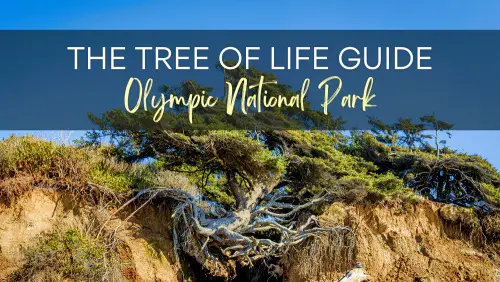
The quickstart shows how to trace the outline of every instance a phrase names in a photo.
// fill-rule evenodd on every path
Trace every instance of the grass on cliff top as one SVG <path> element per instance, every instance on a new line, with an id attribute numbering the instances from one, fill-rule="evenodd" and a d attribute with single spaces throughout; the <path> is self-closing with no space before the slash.
<path id="1" fill-rule="evenodd" d="M 91 148 L 79 148 L 75 146 L 59 145 L 54 142 L 46 141 L 29 136 L 17 137 L 13 136 L 0 142 L 0 199 L 4 202 L 9 203 L 34 186 L 83 191 L 91 185 L 105 187 L 113 192 L 125 192 L 135 189 L 144 188 L 156 184 L 155 177 L 152 171 L 147 165 L 135 164 L 128 164 L 117 161 L 113 157 L 109 147 Z"/>
<path id="2" fill-rule="evenodd" d="M 30 136 L 17 137 L 13 136 L 0 141 L 0 202 L 9 204 L 24 193 L 33 187 L 47 187 L 85 193 L 98 187 L 112 193 L 128 193 L 137 189 L 142 189 L 153 186 L 162 186 L 173 187 L 185 190 L 193 194 L 197 194 L 197 189 L 186 176 L 176 173 L 159 169 L 156 163 L 148 164 L 131 164 L 117 160 L 113 147 L 107 146 L 83 148 L 69 145 L 61 145 L 51 141 L 47 141 Z"/>

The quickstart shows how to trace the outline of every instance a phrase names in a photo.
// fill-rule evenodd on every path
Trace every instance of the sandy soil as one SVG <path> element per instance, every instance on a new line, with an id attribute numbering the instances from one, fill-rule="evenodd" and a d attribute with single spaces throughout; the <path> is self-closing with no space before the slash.
<path id="1" fill-rule="evenodd" d="M 474 247 L 468 238 L 458 238 L 456 226 L 450 226 L 439 216 L 439 210 L 444 205 L 426 201 L 412 207 L 408 210 L 402 211 L 400 207 L 387 207 L 368 205 L 346 206 L 346 219 L 355 229 L 357 238 L 355 258 L 363 265 L 365 273 L 369 275 L 371 281 L 378 281 L 382 282 L 393 281 L 480 281 L 490 282 L 500 280 L 497 276 L 500 272 L 500 265 L 498 259 L 498 254 L 487 254 Z M 337 281 L 344 273 L 332 270 L 331 272 L 321 274 L 321 281 Z M 291 266 L 288 277 L 290 281 L 316 281 L 298 275 L 296 270 Z"/>
<path id="2" fill-rule="evenodd" d="M 371 281 L 495 281 L 495 274 L 500 274 L 500 265 L 494 254 L 488 254 L 472 245 L 467 238 L 458 238 L 438 213 L 442 205 L 426 201 L 403 211 L 398 207 L 363 205 L 349 206 L 345 207 L 345 221 L 354 227 L 357 235 L 356 252 L 356 259 L 361 262 Z M 62 224 L 70 225 L 84 218 L 84 209 L 72 200 L 71 196 L 48 190 L 35 189 L 9 208 L 0 207 L 0 281 L 15 269 L 22 261 L 22 248 L 32 244 L 37 236 Z M 150 207 L 137 214 L 126 223 L 119 219 L 109 222 L 109 228 L 118 228 L 117 237 L 124 242 L 119 254 L 124 266 L 124 274 L 132 281 L 182 281 L 182 275 L 176 263 L 167 218 L 161 213 Z M 321 273 L 322 281 L 337 281 L 345 270 L 333 270 L 329 273 Z M 286 276 L 289 281 L 318 281 L 298 276 L 293 265 L 288 268 Z"/>
<path id="3" fill-rule="evenodd" d="M 4 279 L 22 263 L 22 248 L 33 244 L 38 236 L 60 226 L 70 226 L 85 218 L 84 214 L 85 208 L 76 203 L 70 195 L 58 193 L 51 190 L 34 189 L 32 192 L 22 197 L 17 203 L 10 207 L 0 207 L 0 282 Z M 124 266 L 124 275 L 132 281 L 181 281 L 181 276 L 173 260 L 172 243 L 168 239 L 170 235 L 164 233 L 169 231 L 156 220 L 152 220 L 151 216 L 157 216 L 151 211 L 144 211 L 125 223 L 118 219 L 109 222 L 109 229 L 119 226 L 117 236 L 124 244 L 119 251 L 119 256 Z"/>

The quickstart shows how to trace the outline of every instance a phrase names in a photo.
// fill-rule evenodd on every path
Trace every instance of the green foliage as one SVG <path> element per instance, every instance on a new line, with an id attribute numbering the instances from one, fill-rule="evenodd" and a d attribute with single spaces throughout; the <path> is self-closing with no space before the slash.
<path id="1" fill-rule="evenodd" d="M 284 132 L 279 132 L 267 133 L 275 136 L 271 137 L 281 142 L 280 146 L 288 148 L 288 167 L 286 177 L 289 181 L 290 185 L 296 189 L 307 189 L 309 188 L 324 189 L 328 187 L 330 182 L 346 176 L 365 175 L 372 171 L 376 171 L 376 166 L 358 157 L 345 154 L 334 148 L 336 138 L 325 132 L 316 131 L 312 132 L 288 131 Z"/>
<path id="2" fill-rule="evenodd" d="M 12 137 L 0 143 L 0 178 L 4 180 L 0 186 L 0 192 L 4 199 L 14 197 L 32 185 L 44 185 L 61 188 L 84 189 L 90 182 L 107 187 L 116 192 L 127 193 L 132 189 L 139 189 L 157 185 L 187 189 L 191 193 L 199 193 L 207 199 L 218 202 L 227 207 L 237 207 L 241 192 L 246 193 L 261 184 L 277 188 L 285 186 L 289 193 L 297 193 L 308 197 L 328 190 L 341 199 L 358 201 L 367 198 L 383 200 L 400 197 L 404 187 L 410 187 L 434 199 L 431 195 L 432 189 L 438 189 L 437 200 L 466 205 L 471 201 L 483 201 L 494 206 L 499 206 L 500 176 L 490 163 L 478 156 L 447 152 L 439 158 L 433 152 L 424 149 L 410 152 L 398 146 L 391 148 L 378 141 L 377 137 L 367 132 L 352 131 L 349 139 L 334 131 L 314 131 L 290 130 L 286 131 L 262 131 L 258 132 L 240 131 L 153 132 L 131 133 L 128 142 L 136 147 L 140 155 L 149 154 L 148 143 L 154 148 L 152 156 L 157 160 L 147 165 L 123 162 L 128 159 L 127 150 L 121 150 L 113 146 L 89 146 L 79 147 L 59 145 L 31 137 Z M 470 195 L 461 203 L 449 197 L 454 185 L 466 192 L 454 191 L 455 195 Z"/>
<path id="3" fill-rule="evenodd" d="M 372 131 L 377 140 L 385 144 L 390 145 L 390 148 L 394 148 L 397 144 L 399 138 L 397 129 L 394 125 L 390 125 L 383 122 L 379 119 L 373 117 L 369 117 L 369 122 L 372 127 Z"/>
<path id="4" fill-rule="evenodd" d="M 485 189 L 485 193 L 487 201 L 497 206 L 500 206 L 500 188 L 494 186 L 493 184 L 489 183 L 482 183 L 482 187 Z"/>
<path id="5" fill-rule="evenodd" d="M 90 180 L 96 183 L 110 188 L 115 191 L 120 192 L 126 191 L 133 185 L 134 179 L 127 173 L 122 173 L 114 174 L 109 171 L 100 168 L 96 166 L 90 170 Z"/>
<path id="6" fill-rule="evenodd" d="M 18 174 L 35 174 L 41 177 L 54 178 L 63 177 L 71 173 L 69 165 L 78 163 L 80 159 L 84 160 L 86 156 L 80 151 L 73 147 L 69 146 L 58 145 L 53 142 L 44 141 L 30 136 L 17 137 L 12 136 L 7 139 L 0 142 L 0 177 L 4 178 Z"/>
<path id="7" fill-rule="evenodd" d="M 419 143 L 421 145 L 426 145 L 425 139 L 430 138 L 430 136 L 423 133 L 425 129 L 425 125 L 421 123 L 413 123 L 410 119 L 404 118 L 400 118 L 394 126 L 398 131 L 402 133 L 400 138 L 400 142 L 406 145 L 411 151 L 415 149 Z"/>
<path id="8" fill-rule="evenodd" d="M 423 122 L 428 124 L 432 126 L 432 130 L 433 129 L 437 131 L 444 131 L 446 132 L 452 129 L 453 127 L 453 125 L 447 122 L 440 120 L 437 119 L 434 114 L 432 115 L 426 115 L 421 117 L 420 120 Z"/>
<path id="9" fill-rule="evenodd" d="M 105 186 L 116 192 L 125 192 L 131 189 L 145 188 L 154 184 L 154 176 L 151 170 L 144 165 L 132 164 L 125 163 L 115 156 L 111 146 L 105 146 L 81 148 L 73 146 L 59 145 L 54 142 L 46 141 L 29 136 L 19 137 L 12 136 L 5 140 L 0 141 L 0 199 L 8 203 L 33 186 L 47 186 L 61 189 L 78 190 L 86 190 L 90 183 Z"/>
<path id="10" fill-rule="evenodd" d="M 219 203 L 227 207 L 231 207 L 236 205 L 236 201 L 234 197 L 229 191 L 224 191 L 226 190 L 224 186 L 222 185 L 217 185 L 217 183 L 214 184 L 216 185 L 209 185 L 205 186 L 203 190 L 204 194 L 208 199 Z"/>
<path id="11" fill-rule="evenodd" d="M 434 114 L 432 115 L 427 115 L 420 118 L 421 121 L 431 126 L 431 127 L 434 131 L 434 135 L 433 137 L 435 142 L 436 156 L 438 156 L 439 158 L 440 152 L 440 145 L 444 145 L 447 143 L 446 140 L 440 140 L 439 134 L 440 132 L 444 132 L 449 136 L 447 137 L 451 138 L 451 134 L 450 131 L 453 127 L 453 125 L 444 121 L 440 120 L 437 119 Z"/>
<path id="12" fill-rule="evenodd" d="M 342 144 L 339 148 L 342 152 L 351 155 L 359 157 L 363 159 L 371 162 L 375 162 L 388 157 L 391 152 L 391 147 L 388 147 L 376 139 L 379 139 L 375 136 L 366 132 L 351 131 L 350 144 Z M 400 149 L 396 146 L 392 148 L 393 150 Z"/>
<path id="13" fill-rule="evenodd" d="M 20 137 L 16 137 L 12 136 L 5 140 L 0 141 L 0 202 L 9 203 L 34 185 L 39 185 L 69 189 L 79 189 L 83 187 L 86 178 L 87 164 L 89 159 L 86 153 L 74 147 L 58 145 L 53 142 L 44 141 L 30 136 Z"/>
<path id="14" fill-rule="evenodd" d="M 394 149 L 398 143 L 407 147 L 411 151 L 417 149 L 418 145 L 428 151 L 436 150 L 436 155 L 439 156 L 440 150 L 440 145 L 445 145 L 447 140 L 440 140 L 439 133 L 444 131 L 450 138 L 452 134 L 448 131 L 452 129 L 453 125 L 444 121 L 437 119 L 434 114 L 432 115 L 425 115 L 420 118 L 421 123 L 414 123 L 411 119 L 405 118 L 399 118 L 397 122 L 393 124 L 388 124 L 374 117 L 369 117 L 369 122 L 372 127 L 371 131 L 379 142 L 390 146 L 391 149 Z M 433 138 L 435 142 L 435 148 L 433 148 L 425 141 L 430 138 Z M 427 129 L 432 129 L 434 132 L 434 137 L 423 132 Z"/>
<path id="15" fill-rule="evenodd" d="M 375 187 L 380 190 L 385 191 L 391 191 L 403 188 L 403 183 L 402 179 L 399 178 L 394 175 L 390 172 L 389 172 L 385 174 L 380 174 L 375 177 L 374 178 L 373 187 Z"/>
<path id="16" fill-rule="evenodd" d="M 153 173 L 146 166 L 140 165 L 129 165 L 117 163 L 113 163 L 108 161 L 101 161 L 92 165 L 89 171 L 88 180 L 94 183 L 105 186 L 117 192 L 125 192 L 131 189 L 137 189 L 146 188 L 155 185 Z"/>
<path id="17" fill-rule="evenodd" d="M 129 163 L 125 162 L 122 155 L 118 156 L 115 155 L 116 149 L 112 146 L 100 146 L 93 149 L 94 157 L 90 163 L 90 167 L 88 173 L 88 181 L 107 187 L 117 192 L 126 192 L 132 189 L 142 189 L 157 185 L 157 176 L 158 168 L 156 163 L 147 164 Z"/>
<path id="18" fill-rule="evenodd" d="M 207 192 L 207 196 L 228 206 L 242 202 L 239 193 L 252 190 L 254 186 L 260 184 L 272 186 L 281 176 L 284 172 L 286 167 L 285 161 L 283 157 L 276 155 L 268 149 L 260 141 L 253 138 L 249 138 L 244 131 L 214 131 L 202 136 L 196 136 L 192 139 L 203 148 L 203 154 L 207 156 L 211 156 L 209 162 L 203 165 L 211 169 L 200 171 L 206 175 L 201 186 L 203 191 Z"/>
<path id="19" fill-rule="evenodd" d="M 267 182 L 271 179 L 281 175 L 284 171 L 285 167 L 285 163 L 283 158 L 275 155 L 256 139 L 248 138 L 245 131 L 214 131 L 202 136 L 197 136 L 192 138 L 202 146 L 205 152 L 217 158 L 218 165 L 222 171 L 229 172 L 233 172 L 238 176 L 249 182 Z"/>
<path id="20" fill-rule="evenodd" d="M 169 170 L 187 175 L 191 182 L 196 184 L 203 193 L 210 199 L 230 205 L 239 201 L 237 191 L 251 191 L 257 184 L 270 185 L 277 181 L 285 171 L 286 164 L 284 158 L 266 147 L 264 142 L 248 135 L 247 131 L 199 131 L 182 133 L 165 131 L 159 132 L 151 132 L 145 131 L 141 132 L 130 133 L 131 139 L 128 140 L 133 143 L 135 148 L 145 148 L 137 155 L 152 157 L 157 160 L 154 165 L 156 170 Z M 123 178 L 119 178 L 119 184 L 126 182 Z"/>
<path id="21" fill-rule="evenodd" d="M 376 141 L 372 135 L 366 134 L 359 135 L 357 140 L 349 145 L 342 144 L 342 138 L 328 132 L 318 131 L 305 132 L 301 131 L 284 131 L 268 133 L 270 138 L 277 143 L 281 142 L 281 146 L 287 148 L 288 158 L 288 164 L 286 176 L 288 187 L 292 189 L 292 193 L 309 194 L 313 195 L 326 191 L 330 192 L 336 198 L 350 202 L 359 202 L 371 195 L 379 195 L 378 198 L 383 199 L 392 191 L 403 189 L 403 180 L 390 172 L 381 173 L 378 166 L 366 160 L 361 156 L 366 156 L 364 148 L 369 144 L 375 145 L 372 153 L 379 149 L 378 154 L 386 154 L 390 152 L 388 148 Z M 341 150 L 335 148 L 340 146 Z"/>
<path id="22" fill-rule="evenodd" d="M 54 232 L 42 237 L 38 243 L 32 247 L 24 250 L 25 261 L 23 265 L 10 276 L 9 281 L 31 281 L 35 280 L 54 281 L 68 279 L 75 281 L 101 281 L 109 277 L 113 261 L 113 252 L 107 249 L 105 243 L 90 237 L 74 229 L 68 229 L 61 232 Z"/>

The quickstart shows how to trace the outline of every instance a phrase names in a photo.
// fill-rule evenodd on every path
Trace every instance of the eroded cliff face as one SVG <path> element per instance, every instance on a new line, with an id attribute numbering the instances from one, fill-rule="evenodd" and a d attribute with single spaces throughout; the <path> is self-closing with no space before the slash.
<path id="1" fill-rule="evenodd" d="M 423 202 L 403 208 L 396 205 L 357 205 L 339 206 L 335 209 L 327 209 L 324 217 L 335 217 L 354 228 L 356 235 L 356 243 L 354 259 L 360 261 L 372 281 L 438 281 L 494 281 L 500 270 L 498 259 L 498 245 L 479 246 L 464 227 L 452 222 L 444 216 L 447 206 L 427 201 Z M 0 208 L 0 282 L 24 263 L 22 249 L 34 244 L 40 235 L 53 229 L 80 224 L 83 221 L 88 220 L 87 213 L 90 207 L 77 202 L 72 195 L 49 190 L 35 189 L 10 206 Z M 125 278 L 130 281 L 182 281 L 183 277 L 181 269 L 176 262 L 168 221 L 169 217 L 156 209 L 147 207 L 126 221 L 127 213 L 107 223 L 106 228 L 117 231 L 116 236 L 122 243 L 118 254 L 123 266 L 122 271 Z M 283 278 L 288 281 L 337 281 L 347 269 L 332 265 L 323 267 L 324 271 L 316 275 L 304 277 L 300 270 L 300 261 L 287 265 Z M 113 211 L 102 208 L 103 218 L 107 217 Z"/>
<path id="2" fill-rule="evenodd" d="M 371 207 L 356 207 L 349 211 L 358 225 L 357 231 L 358 235 L 358 260 L 365 262 L 367 271 L 372 275 L 374 281 L 403 281 L 418 278 L 428 278 L 434 281 L 495 281 L 495 275 L 499 268 L 497 257 L 494 253 L 486 253 L 475 247 L 473 235 L 460 233 L 460 227 L 444 220 L 441 214 L 445 206 L 429 202 L 425 202 L 411 208 L 407 213 L 394 212 L 391 208 Z"/>
<path id="3" fill-rule="evenodd" d="M 473 234 L 459 223 L 450 221 L 448 215 L 450 206 L 427 201 L 405 207 L 397 206 L 363 205 L 345 206 L 345 222 L 353 227 L 356 233 L 355 259 L 363 265 L 365 271 L 370 277 L 370 281 L 494 281 L 499 280 L 500 265 L 498 258 L 498 245 L 481 246 L 477 241 L 485 238 L 476 238 L 483 234 Z M 292 266 L 288 271 L 288 280 L 293 281 L 337 281 L 343 274 L 339 271 L 335 271 L 320 273 L 316 278 L 301 277 L 298 270 L 300 266 Z"/>
<path id="4" fill-rule="evenodd" d="M 45 233 L 58 229 L 80 225 L 89 219 L 88 214 L 89 210 L 95 208 L 76 201 L 74 196 L 68 193 L 62 193 L 51 190 L 35 189 L 26 194 L 10 207 L 0 207 L 0 282 L 23 264 L 23 249 L 36 243 L 38 238 Z M 182 275 L 175 262 L 171 237 L 164 215 L 158 215 L 154 209 L 145 209 L 126 222 L 122 220 L 121 216 L 107 223 L 106 228 L 117 231 L 116 236 L 120 243 L 118 250 L 118 254 L 124 279 L 130 281 L 182 281 Z M 103 209 L 101 211 L 104 222 L 112 210 Z"/>

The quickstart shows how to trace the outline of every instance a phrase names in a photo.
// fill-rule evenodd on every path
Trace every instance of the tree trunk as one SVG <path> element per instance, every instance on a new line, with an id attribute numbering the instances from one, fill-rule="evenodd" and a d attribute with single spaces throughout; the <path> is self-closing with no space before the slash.
<path id="1" fill-rule="evenodd" d="M 247 205 L 246 200 L 245 193 L 241 187 L 239 187 L 238 182 L 237 184 L 235 173 L 233 172 L 228 172 L 227 174 L 228 180 L 228 184 L 231 191 L 234 196 L 236 202 L 236 206 L 238 210 L 245 209 Z"/>
<path id="2" fill-rule="evenodd" d="M 437 158 L 439 158 L 440 154 L 439 141 L 439 132 L 436 128 L 435 139 L 435 143 L 437 152 L 436 153 Z"/>

